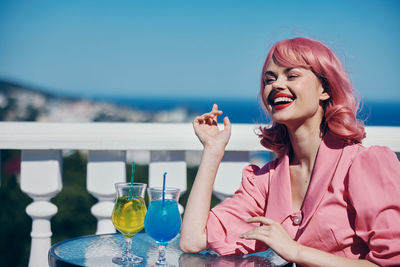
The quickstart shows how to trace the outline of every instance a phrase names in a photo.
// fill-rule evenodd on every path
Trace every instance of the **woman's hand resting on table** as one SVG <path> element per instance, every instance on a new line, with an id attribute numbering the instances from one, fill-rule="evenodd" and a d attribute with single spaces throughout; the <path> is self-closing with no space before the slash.
<path id="1" fill-rule="evenodd" d="M 257 240 L 265 243 L 266 244 L 279 255 L 287 261 L 292 262 L 294 261 L 296 257 L 301 245 L 292 239 L 285 229 L 281 225 L 281 224 L 271 219 L 264 217 L 255 217 L 245 220 L 250 223 L 261 223 L 262 225 L 242 234 L 241 237 L 245 239 Z"/>
<path id="2" fill-rule="evenodd" d="M 288 262 L 294 262 L 302 266 L 321 266 L 325 267 L 334 266 L 379 266 L 365 259 L 355 259 L 347 258 L 329 253 L 327 252 L 303 245 L 293 240 L 284 228 L 278 222 L 268 218 L 262 217 L 254 217 L 247 220 L 250 223 L 259 223 L 263 224 L 241 235 L 241 238 L 260 241 L 266 244 L 280 256 Z"/>
<path id="3" fill-rule="evenodd" d="M 203 145 L 205 149 L 210 149 L 218 151 L 224 151 L 225 147 L 229 141 L 231 133 L 231 124 L 227 116 L 223 119 L 224 129 L 220 130 L 217 125 L 217 116 L 222 115 L 222 111 L 218 109 L 217 104 L 214 104 L 211 111 L 195 118 L 193 122 L 193 125 L 195 133 Z"/>

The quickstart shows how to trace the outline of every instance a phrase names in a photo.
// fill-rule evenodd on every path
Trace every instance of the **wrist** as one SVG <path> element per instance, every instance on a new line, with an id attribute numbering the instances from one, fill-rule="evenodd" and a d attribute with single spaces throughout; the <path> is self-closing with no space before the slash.
<path id="1" fill-rule="evenodd" d="M 222 159 L 224 155 L 225 151 L 225 147 L 223 146 L 205 146 L 203 152 L 204 155 L 206 155 L 214 157 L 218 159 Z"/>
<path id="2" fill-rule="evenodd" d="M 304 247 L 302 245 L 298 244 L 298 246 L 296 248 L 296 252 L 294 254 L 294 258 L 290 260 L 293 262 L 303 262 L 304 252 Z"/>

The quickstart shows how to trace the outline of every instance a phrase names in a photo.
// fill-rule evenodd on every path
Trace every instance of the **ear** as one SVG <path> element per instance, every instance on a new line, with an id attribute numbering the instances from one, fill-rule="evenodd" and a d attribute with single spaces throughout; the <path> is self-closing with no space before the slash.
<path id="1" fill-rule="evenodd" d="M 320 100 L 324 101 L 325 100 L 329 99 L 330 97 L 329 93 L 322 87 L 321 88 Z"/>
<path id="2" fill-rule="evenodd" d="M 320 96 L 320 100 L 326 100 L 330 98 L 330 96 L 327 92 L 323 92 Z"/>

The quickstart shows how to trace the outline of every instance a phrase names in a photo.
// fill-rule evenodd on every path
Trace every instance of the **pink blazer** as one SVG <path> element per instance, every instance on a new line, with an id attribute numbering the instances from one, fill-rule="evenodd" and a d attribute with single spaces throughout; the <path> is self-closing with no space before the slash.
<path id="1" fill-rule="evenodd" d="M 400 164 L 395 154 L 386 147 L 375 147 L 366 148 L 359 144 L 345 146 L 338 139 L 327 133 L 320 145 L 311 181 L 300 212 L 293 212 L 292 206 L 288 155 L 270 162 L 262 168 L 252 165 L 244 168 L 241 187 L 229 198 L 211 210 L 207 224 L 207 245 L 221 255 L 244 254 L 262 251 L 268 248 L 263 242 L 241 239 L 239 235 L 253 228 L 255 224 L 248 224 L 243 220 L 256 216 L 264 216 L 280 222 L 290 235 L 297 241 L 304 245 L 349 258 L 364 258 L 382 266 L 400 265 Z"/>

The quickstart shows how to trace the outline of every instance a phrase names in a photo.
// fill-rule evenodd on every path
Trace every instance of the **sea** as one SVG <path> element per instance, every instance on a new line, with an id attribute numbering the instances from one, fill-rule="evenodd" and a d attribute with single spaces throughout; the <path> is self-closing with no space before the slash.
<path id="1" fill-rule="evenodd" d="M 184 109 L 188 114 L 195 115 L 199 115 L 210 111 L 213 104 L 216 103 L 223 112 L 223 115 L 228 116 L 232 123 L 241 123 L 264 124 L 269 122 L 257 99 L 215 99 L 187 98 L 183 99 L 179 98 L 128 98 L 108 97 L 106 100 L 120 106 L 125 106 L 136 109 L 149 112 L 165 111 L 177 109 Z M 391 102 L 365 101 L 361 103 L 357 117 L 361 120 L 368 126 L 400 126 L 400 102 Z"/>

